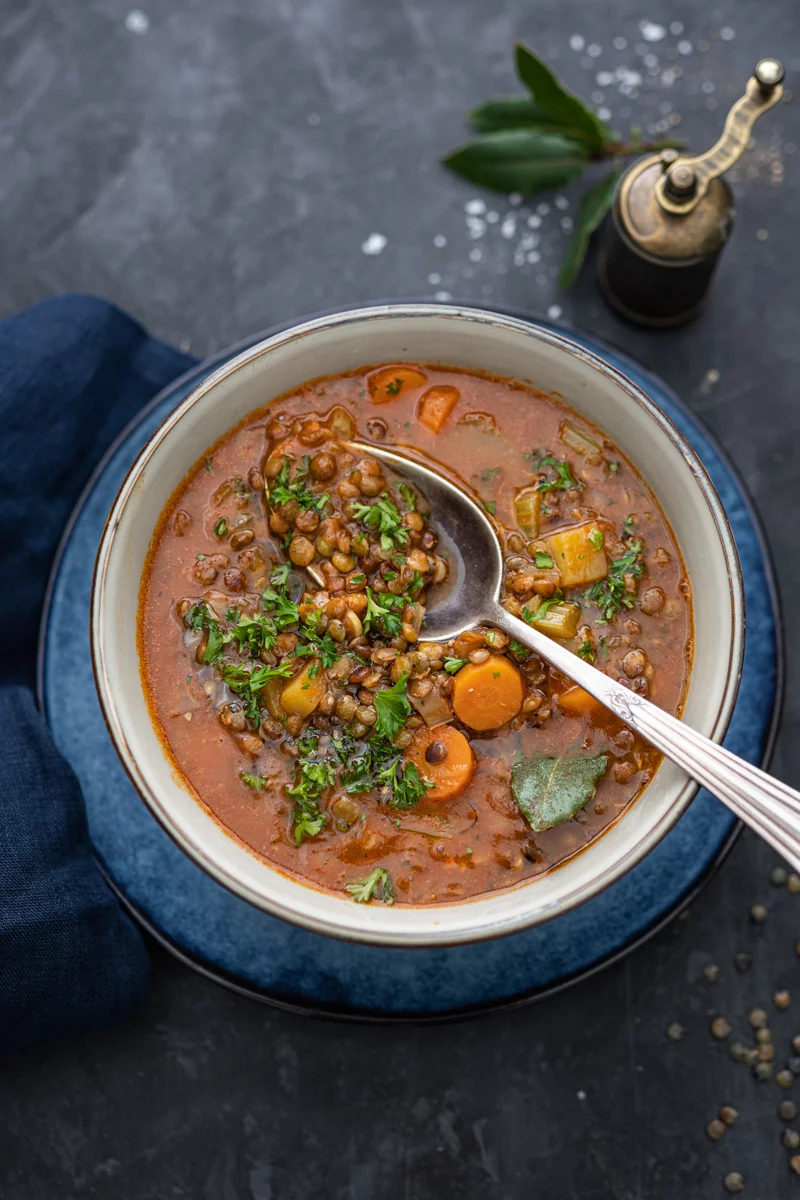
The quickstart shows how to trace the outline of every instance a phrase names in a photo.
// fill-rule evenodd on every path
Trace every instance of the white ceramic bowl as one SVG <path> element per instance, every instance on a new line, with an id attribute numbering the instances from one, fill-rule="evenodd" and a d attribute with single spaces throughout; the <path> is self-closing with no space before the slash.
<path id="1" fill-rule="evenodd" d="M 735 544 L 714 487 L 691 449 L 663 412 L 628 379 L 567 338 L 510 318 L 472 309 L 413 304 L 366 308 L 315 320 L 275 336 L 243 352 L 208 376 L 165 420 L 134 463 L 113 505 L 99 546 L 91 607 L 92 657 L 101 704 L 116 748 L 135 786 L 158 820 L 188 855 L 222 884 L 261 909 L 321 933 L 393 946 L 440 945 L 501 936 L 554 917 L 594 896 L 641 860 L 673 825 L 698 789 L 679 768 L 665 761 L 646 791 L 622 818 L 586 849 L 548 875 L 493 895 L 449 905 L 420 907 L 356 905 L 349 898 L 323 893 L 279 873 L 224 830 L 197 800 L 164 751 L 149 714 L 140 673 L 136 633 L 140 581 L 155 524 L 175 488 L 206 449 L 252 411 L 307 380 L 368 364 L 405 360 L 460 365 L 528 381 L 545 392 L 555 392 L 602 429 L 634 463 L 657 495 L 681 546 L 694 591 L 695 651 L 684 719 L 703 734 L 720 741 L 731 716 L 737 692 L 743 648 L 744 604 Z"/>

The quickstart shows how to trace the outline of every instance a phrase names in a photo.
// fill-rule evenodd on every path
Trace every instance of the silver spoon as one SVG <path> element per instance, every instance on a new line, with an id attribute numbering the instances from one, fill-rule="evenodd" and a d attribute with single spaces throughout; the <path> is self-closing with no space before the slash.
<path id="1" fill-rule="evenodd" d="M 426 612 L 424 636 L 428 641 L 445 642 L 476 626 L 490 624 L 530 648 L 621 718 L 626 724 L 715 795 L 800 872 L 800 794 L 720 746 L 575 655 L 565 647 L 508 612 L 500 603 L 504 570 L 501 545 L 494 528 L 481 507 L 466 492 L 417 460 L 375 444 L 352 442 L 348 444 L 359 453 L 378 458 L 419 487 L 435 514 L 436 526 L 447 546 L 451 585 L 443 598 Z"/>

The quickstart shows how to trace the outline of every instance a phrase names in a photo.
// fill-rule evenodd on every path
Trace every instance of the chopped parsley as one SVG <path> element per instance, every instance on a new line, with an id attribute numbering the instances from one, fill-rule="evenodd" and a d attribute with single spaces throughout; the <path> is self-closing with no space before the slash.
<path id="1" fill-rule="evenodd" d="M 416 494 L 410 484 L 403 482 L 398 485 L 398 490 L 406 504 L 409 511 L 415 511 L 417 500 Z"/>
<path id="2" fill-rule="evenodd" d="M 620 467 L 620 463 L 616 461 L 608 462 L 608 468 L 609 472 L 615 475 L 619 473 Z"/>
<path id="3" fill-rule="evenodd" d="M 287 583 L 291 568 L 288 562 L 274 568 L 270 576 L 270 582 L 274 588 L 285 588 Z"/>
<path id="4" fill-rule="evenodd" d="M 230 639 L 236 641 L 240 653 L 244 654 L 249 652 L 251 658 L 259 658 L 262 649 L 271 650 L 275 645 L 277 633 L 276 626 L 272 619 L 260 614 L 256 614 L 252 617 L 236 612 L 236 624 L 230 631 Z"/>
<path id="5" fill-rule="evenodd" d="M 390 804 L 394 807 L 401 808 L 414 808 L 424 796 L 427 789 L 432 788 L 434 784 L 424 781 L 413 763 L 407 762 L 402 770 L 399 770 L 400 758 L 396 757 L 380 770 L 377 776 L 378 786 L 391 788 Z"/>
<path id="6" fill-rule="evenodd" d="M 214 525 L 213 530 L 214 534 L 219 538 L 224 538 L 228 531 L 227 521 L 225 517 L 220 517 Z"/>
<path id="7" fill-rule="evenodd" d="M 385 390 L 388 395 L 395 395 L 399 394 L 403 386 L 403 379 L 400 377 L 396 377 L 385 385 Z"/>
<path id="8" fill-rule="evenodd" d="M 388 638 L 393 638 L 400 635 L 402 627 L 401 616 L 392 609 L 404 607 L 405 602 L 390 593 L 382 594 L 383 603 L 379 602 L 375 597 L 371 589 L 367 588 L 367 607 L 363 622 L 364 633 L 376 628 Z"/>
<path id="9" fill-rule="evenodd" d="M 367 903 L 374 897 L 381 900 L 385 905 L 392 905 L 394 901 L 394 894 L 390 876 L 384 868 L 378 866 L 365 880 L 355 881 L 345 885 L 345 891 L 352 896 L 356 903 Z"/>
<path id="10" fill-rule="evenodd" d="M 550 554 L 542 551 L 536 551 L 535 558 L 535 566 L 540 569 L 552 569 L 554 566 L 554 562 Z"/>
<path id="11" fill-rule="evenodd" d="M 470 661 L 466 658 L 450 657 L 446 657 L 444 661 L 444 668 L 447 673 L 451 675 L 455 674 Z"/>
<path id="12" fill-rule="evenodd" d="M 219 669 L 222 679 L 244 704 L 246 718 L 255 726 L 260 725 L 261 711 L 259 693 L 270 679 L 279 677 L 286 678 L 292 674 L 291 664 L 284 663 L 277 667 L 260 665 L 250 668 L 242 664 L 234 664 L 222 662 Z"/>
<path id="13" fill-rule="evenodd" d="M 599 551 L 603 549 L 604 543 L 604 535 L 601 529 L 595 528 L 590 531 L 588 537 L 590 542 L 595 550 Z"/>
<path id="14" fill-rule="evenodd" d="M 500 474 L 501 470 L 500 466 L 494 466 L 496 467 L 487 468 L 482 471 L 480 475 L 481 480 L 486 483 L 490 483 L 496 476 Z"/>
<path id="15" fill-rule="evenodd" d="M 320 811 L 318 802 L 320 795 L 336 781 L 335 769 L 331 761 L 316 758 L 318 736 L 315 731 L 297 742 L 301 757 L 297 759 L 294 785 L 288 789 L 288 795 L 294 799 L 295 804 L 292 816 L 294 837 L 298 845 L 307 837 L 313 837 L 320 833 L 325 824 L 325 815 Z"/>
<path id="16" fill-rule="evenodd" d="M 531 656 L 532 651 L 516 639 L 513 639 L 510 643 L 509 648 L 520 661 L 524 662 Z"/>
<path id="17" fill-rule="evenodd" d="M 593 584 L 585 594 L 586 600 L 594 603 L 602 613 L 602 623 L 607 622 L 622 608 L 631 609 L 634 604 L 633 593 L 628 589 L 626 578 L 640 578 L 644 571 L 644 567 L 641 561 L 643 543 L 637 539 L 628 542 L 628 549 L 625 554 L 611 562 L 607 577 Z"/>
<path id="18" fill-rule="evenodd" d="M 268 781 L 264 777 L 254 774 L 248 772 L 242 771 L 240 775 L 241 780 L 250 788 L 257 791 L 263 791 Z"/>
<path id="19" fill-rule="evenodd" d="M 554 469 L 555 473 L 554 477 L 537 484 L 537 491 L 541 493 L 553 491 L 565 491 L 571 488 L 581 488 L 585 485 L 573 476 L 569 463 L 564 460 L 560 461 L 555 459 L 551 454 L 540 459 L 536 468 L 541 471 L 542 467 L 550 467 Z"/>
<path id="20" fill-rule="evenodd" d="M 291 479 L 291 465 L 295 460 L 287 454 L 284 458 L 280 471 L 268 489 L 269 504 L 274 507 L 293 501 L 303 510 L 313 510 L 321 514 L 330 497 L 327 492 L 316 496 L 307 485 L 309 472 L 310 456 L 305 455 L 295 470 Z"/>
<path id="21" fill-rule="evenodd" d="M 596 659 L 596 655 L 591 642 L 587 639 L 582 642 L 582 643 L 577 652 L 578 656 L 585 661 L 590 663 L 594 663 Z"/>
<path id="22" fill-rule="evenodd" d="M 623 524 L 626 534 L 630 535 L 633 532 L 635 519 L 633 514 L 628 514 L 624 519 Z"/>
<path id="23" fill-rule="evenodd" d="M 411 713 L 411 706 L 407 694 L 407 675 L 402 675 L 392 687 L 378 691 L 375 696 L 375 705 L 378 716 L 375 726 L 376 733 L 390 740 L 397 734 L 404 724 L 405 720 Z"/>
<path id="24" fill-rule="evenodd" d="M 491 515 L 496 515 L 497 510 L 497 506 L 495 501 L 489 500 L 491 501 L 483 501 L 483 505 L 486 511 Z"/>
<path id="25" fill-rule="evenodd" d="M 396 547 L 405 546 L 408 541 L 408 530 L 403 527 L 401 515 L 395 504 L 390 500 L 387 493 L 383 493 L 378 501 L 370 505 L 354 503 L 352 511 L 355 518 L 368 528 L 374 529 L 379 535 L 382 550 L 388 551 Z"/>
<path id="26" fill-rule="evenodd" d="M 298 606 L 290 600 L 283 585 L 278 588 L 267 587 L 262 594 L 262 604 L 265 609 L 271 612 L 272 618 L 277 628 L 282 630 L 299 622 L 300 615 Z M 272 581 L 277 573 L 273 572 Z"/>
<path id="27" fill-rule="evenodd" d="M 211 664 L 221 657 L 223 646 L 230 640 L 230 636 L 225 634 L 220 627 L 219 623 L 205 604 L 193 605 L 185 615 L 184 622 L 190 628 L 196 631 L 203 631 L 207 633 L 207 642 L 204 654 L 204 663 Z"/>

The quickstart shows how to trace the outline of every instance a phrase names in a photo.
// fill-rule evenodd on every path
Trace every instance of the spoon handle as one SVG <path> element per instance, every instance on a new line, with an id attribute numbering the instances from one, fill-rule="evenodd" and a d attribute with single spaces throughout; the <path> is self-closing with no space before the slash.
<path id="1" fill-rule="evenodd" d="M 485 620 L 532 649 L 612 711 L 634 730 L 724 803 L 800 872 L 800 794 L 697 732 L 687 725 L 579 658 L 565 647 L 509 613 L 498 604 L 493 606 Z"/>

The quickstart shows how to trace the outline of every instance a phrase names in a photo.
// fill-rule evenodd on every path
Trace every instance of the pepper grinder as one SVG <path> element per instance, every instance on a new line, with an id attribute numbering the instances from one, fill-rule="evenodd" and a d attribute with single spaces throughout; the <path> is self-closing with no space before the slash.
<path id="1" fill-rule="evenodd" d="M 719 256 L 730 236 L 735 212 L 732 190 L 723 176 L 747 148 L 755 120 L 782 99 L 784 68 L 775 58 L 759 60 L 742 96 L 729 111 L 720 140 L 703 155 L 691 156 L 672 149 L 646 157 L 633 165 L 619 181 L 598 259 L 598 281 L 609 303 L 626 318 L 637 323 L 655 327 L 667 327 L 685 322 L 700 312 L 709 291 Z"/>

